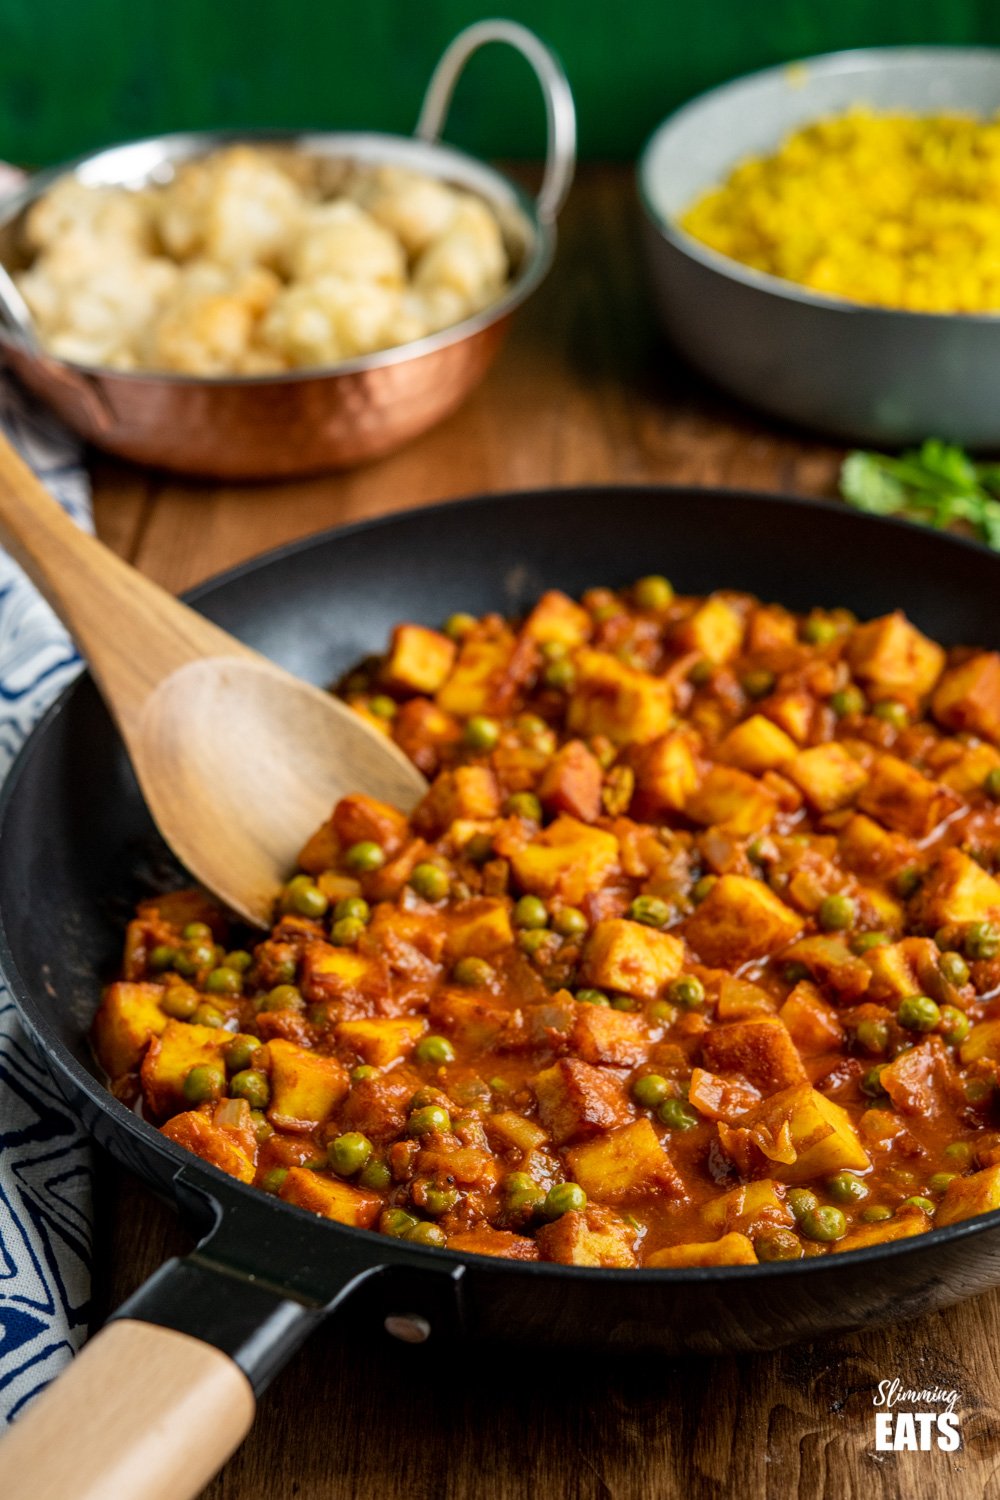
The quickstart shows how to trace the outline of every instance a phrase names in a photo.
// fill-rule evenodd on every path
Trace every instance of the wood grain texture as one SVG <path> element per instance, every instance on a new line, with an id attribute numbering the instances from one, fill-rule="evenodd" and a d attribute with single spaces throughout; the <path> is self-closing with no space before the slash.
<path id="1" fill-rule="evenodd" d="M 651 1500 L 731 1497 L 735 1500 L 945 1500 L 1000 1496 L 1000 1295 L 991 1295 L 913 1324 L 757 1357 L 616 1362 L 607 1350 L 575 1362 L 517 1355 L 402 1347 L 376 1329 L 331 1325 L 317 1336 L 264 1397 L 250 1438 L 204 1495 L 211 1500 L 512 1500 Z M 403 453 L 368 469 L 301 484 L 238 490 L 182 485 L 100 463 L 98 470 L 98 527 L 152 576 L 178 589 L 279 541 L 371 514 L 483 489 L 611 480 L 733 485 L 824 495 L 834 493 L 839 451 L 762 421 L 714 394 L 670 356 L 654 331 L 638 269 L 631 180 L 623 169 L 590 168 L 574 193 L 554 275 L 529 306 L 495 372 L 459 415 Z M 139 1185 L 109 1170 L 99 1301 L 113 1307 L 167 1256 L 186 1244 L 174 1218 Z M 945 1385 L 959 1390 L 964 1449 L 958 1453 L 875 1453 L 874 1393 L 880 1380 L 898 1376 L 905 1386 Z"/>

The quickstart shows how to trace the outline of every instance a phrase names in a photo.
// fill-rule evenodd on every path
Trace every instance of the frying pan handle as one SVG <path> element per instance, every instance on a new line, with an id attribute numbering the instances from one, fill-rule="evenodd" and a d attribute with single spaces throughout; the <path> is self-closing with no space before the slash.
<path id="1" fill-rule="evenodd" d="M 480 47 L 492 42 L 502 42 L 520 52 L 535 71 L 543 92 L 547 121 L 547 148 L 543 180 L 536 202 L 538 216 L 544 222 L 552 222 L 561 210 L 573 179 L 576 154 L 576 121 L 573 97 L 566 75 L 555 53 L 529 29 L 515 22 L 501 19 L 489 19 L 471 25 L 456 37 L 443 54 L 432 76 L 424 98 L 415 133 L 418 138 L 433 143 L 441 138 L 456 84 L 467 62 Z"/>

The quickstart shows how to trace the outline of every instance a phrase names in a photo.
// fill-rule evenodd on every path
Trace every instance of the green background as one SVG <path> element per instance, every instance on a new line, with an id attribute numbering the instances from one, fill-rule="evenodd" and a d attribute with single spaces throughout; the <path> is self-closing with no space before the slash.
<path id="1" fill-rule="evenodd" d="M 0 0 L 0 155 L 39 166 L 119 138 L 174 129 L 256 124 L 411 130 L 429 70 L 453 33 L 490 11 L 489 0 L 354 0 L 353 5 L 321 0 Z M 1000 0 L 621 0 L 500 0 L 497 11 L 530 24 L 559 50 L 577 96 L 582 154 L 601 157 L 631 157 L 648 131 L 674 104 L 727 77 L 771 63 L 842 47 L 920 42 L 1000 44 Z M 475 60 L 457 99 L 449 137 L 487 156 L 537 155 L 542 143 L 542 113 L 525 64 L 492 49 Z"/>

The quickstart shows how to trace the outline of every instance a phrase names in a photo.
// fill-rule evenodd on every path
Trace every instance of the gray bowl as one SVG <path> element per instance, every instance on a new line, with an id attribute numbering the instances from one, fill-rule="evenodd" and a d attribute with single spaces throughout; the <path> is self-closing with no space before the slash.
<path id="1" fill-rule="evenodd" d="M 1000 109 L 1000 50 L 919 47 L 862 50 L 833 54 L 757 73 L 706 93 L 673 114 L 653 134 L 641 155 L 638 172 L 645 244 L 657 308 L 667 332 L 691 363 L 720 386 L 768 413 L 849 441 L 897 445 L 935 435 L 976 448 L 1000 447 L 1000 314 L 923 314 L 875 308 L 823 295 L 745 266 L 706 247 L 678 227 L 677 219 L 699 193 L 723 178 L 740 158 L 772 151 L 787 132 L 818 117 L 861 104 L 920 113 L 959 111 L 990 115 Z"/>

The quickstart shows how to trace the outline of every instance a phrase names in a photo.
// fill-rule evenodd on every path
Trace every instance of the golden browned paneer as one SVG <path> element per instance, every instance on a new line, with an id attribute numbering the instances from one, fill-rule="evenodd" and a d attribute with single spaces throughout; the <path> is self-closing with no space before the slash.
<path id="1" fill-rule="evenodd" d="M 424 775 L 432 778 L 439 769 L 442 751 L 457 742 L 462 733 L 456 719 L 426 698 L 415 696 L 401 705 L 392 723 L 393 737 L 398 745 Z"/>
<path id="2" fill-rule="evenodd" d="M 469 1253 L 523 1261 L 534 1261 L 540 1258 L 539 1248 L 534 1239 L 485 1225 L 449 1236 L 447 1248 L 462 1253 Z"/>
<path id="3" fill-rule="evenodd" d="M 160 1036 L 152 1038 L 142 1063 L 141 1078 L 144 1095 L 151 1114 L 158 1119 L 175 1112 L 185 1104 L 184 1081 L 192 1068 L 198 1066 L 212 1066 L 223 1070 L 223 1051 L 234 1038 L 232 1033 L 221 1029 L 170 1019 L 166 1024 Z"/>
<path id="4" fill-rule="evenodd" d="M 437 776 L 413 815 L 415 827 L 425 834 L 436 835 L 442 833 L 456 820 L 490 820 L 498 815 L 500 808 L 500 796 L 496 778 L 490 767 L 483 765 L 471 765 L 443 771 Z"/>
<path id="5" fill-rule="evenodd" d="M 811 736 L 818 709 L 816 699 L 807 691 L 791 691 L 777 694 L 766 701 L 765 710 L 767 717 L 777 724 L 799 745 L 807 744 Z"/>
<path id="6" fill-rule="evenodd" d="M 661 1193 L 674 1198 L 684 1198 L 683 1185 L 649 1119 L 643 1118 L 605 1133 L 595 1139 L 567 1149 L 565 1154 L 571 1176 L 590 1197 L 605 1202 L 616 1203 L 641 1194 Z"/>
<path id="7" fill-rule="evenodd" d="M 444 952 L 449 962 L 454 962 L 461 957 L 472 956 L 487 958 L 512 945 L 514 937 L 507 905 L 498 899 L 480 897 L 465 902 L 449 919 Z"/>
<path id="8" fill-rule="evenodd" d="M 575 656 L 576 678 L 567 711 L 567 726 L 570 732 L 586 737 L 604 735 L 616 745 L 648 743 L 667 731 L 672 716 L 673 696 L 669 682 L 625 663 L 609 653 L 582 647 Z"/>
<path id="9" fill-rule="evenodd" d="M 551 1067 L 537 1074 L 533 1083 L 541 1119 L 556 1145 L 587 1138 L 626 1122 L 631 1114 L 621 1084 L 602 1070 L 575 1058 L 563 1058 Z"/>
<path id="10" fill-rule="evenodd" d="M 967 1176 L 956 1176 L 949 1182 L 934 1220 L 935 1227 L 940 1227 L 1000 1208 L 1000 1165 L 993 1165 Z"/>
<path id="11" fill-rule="evenodd" d="M 582 1005 L 578 1011 L 570 1037 L 570 1048 L 586 1062 L 593 1064 L 607 1064 L 620 1067 L 633 1067 L 645 1057 L 649 1044 L 646 1022 L 642 1017 L 600 1006 Z"/>
<path id="12" fill-rule="evenodd" d="M 737 654 L 743 641 L 745 623 L 742 614 L 723 598 L 712 594 L 678 627 L 675 637 L 676 644 L 686 650 L 695 651 L 714 664 L 724 663 Z"/>
<path id="13" fill-rule="evenodd" d="M 831 1248 L 836 1253 L 864 1248 L 872 1245 L 891 1242 L 920 1234 L 933 1227 L 931 1221 L 918 1209 L 898 1211 L 892 1218 L 885 1221 L 859 1225 L 851 1230 L 844 1238 L 834 1243 Z"/>
<path id="14" fill-rule="evenodd" d="M 769 718 L 757 713 L 737 724 L 724 738 L 715 751 L 718 760 L 744 771 L 756 774 L 781 767 L 798 754 L 798 748 L 794 740 Z"/>
<path id="15" fill-rule="evenodd" d="M 789 1183 L 798 1183 L 843 1169 L 868 1170 L 870 1162 L 846 1111 L 805 1082 L 768 1097 L 743 1116 L 735 1130 L 720 1124 L 720 1143 L 744 1175 L 767 1175 Z M 748 1143 L 754 1148 L 745 1161 L 740 1160 L 741 1151 Z M 753 1169 L 755 1161 L 759 1164 L 757 1173 Z"/>
<path id="16" fill-rule="evenodd" d="M 618 870 L 619 848 L 617 839 L 608 832 L 590 826 L 566 815 L 562 815 L 528 842 L 506 845 L 499 838 L 496 842 L 497 853 L 507 854 L 519 883 L 527 892 L 547 898 L 558 896 L 566 905 L 577 905 Z"/>
<path id="17" fill-rule="evenodd" d="M 714 967 L 730 967 L 777 952 L 789 943 L 802 929 L 804 919 L 786 905 L 761 881 L 737 875 L 722 875 L 707 896 L 682 926 L 687 942 L 704 963 Z"/>
<path id="18" fill-rule="evenodd" d="M 251 1183 L 255 1175 L 255 1154 L 248 1154 L 235 1134 L 221 1128 L 200 1111 L 188 1111 L 176 1115 L 161 1128 L 161 1133 L 167 1138 L 242 1182 Z"/>
<path id="19" fill-rule="evenodd" d="M 824 1000 L 815 986 L 808 981 L 800 981 L 788 996 L 778 1013 L 800 1054 L 804 1056 L 817 1056 L 840 1046 L 844 1040 L 844 1030 L 833 1007 Z"/>
<path id="20" fill-rule="evenodd" d="M 465 1186 L 481 1186 L 488 1190 L 494 1186 L 499 1176 L 499 1168 L 492 1155 L 486 1151 L 467 1146 L 445 1149 L 434 1147 L 425 1147 L 419 1151 L 416 1161 L 416 1169 L 419 1174 L 431 1177 L 436 1175 L 448 1177 Z"/>
<path id="21" fill-rule="evenodd" d="M 786 661 L 790 651 L 798 653 L 799 648 L 797 620 L 791 612 L 779 605 L 759 605 L 751 611 L 747 631 L 746 650 L 754 656 L 770 657 L 777 654 L 779 661 Z"/>
<path id="22" fill-rule="evenodd" d="M 94 1021 L 93 1037 L 95 1049 L 102 1065 L 112 1080 L 120 1078 L 137 1068 L 152 1037 L 160 1035 L 167 1025 L 167 1017 L 159 1006 L 165 989 L 159 984 L 120 981 L 107 986 Z"/>
<path id="23" fill-rule="evenodd" d="M 652 1268 L 677 1268 L 701 1266 L 736 1265 L 758 1265 L 758 1258 L 749 1237 L 737 1232 L 731 1232 L 712 1242 L 695 1242 L 673 1246 L 654 1252 L 647 1257 L 646 1265 Z"/>
<path id="24" fill-rule="evenodd" d="M 829 742 L 802 751 L 783 767 L 783 772 L 803 793 L 810 805 L 820 812 L 827 813 L 846 806 L 855 800 L 867 780 L 867 772 L 838 742 Z"/>
<path id="25" fill-rule="evenodd" d="M 897 699 L 914 707 L 932 690 L 944 667 L 945 654 L 939 645 L 923 635 L 909 623 L 901 610 L 854 628 L 847 642 L 845 656 L 855 675 L 865 686 L 872 699 Z"/>
<path id="26" fill-rule="evenodd" d="M 698 742 L 692 734 L 677 731 L 667 734 L 655 740 L 645 748 L 638 760 L 634 804 L 635 816 L 653 818 L 665 813 L 683 811 L 702 777 L 697 760 Z"/>
<path id="27" fill-rule="evenodd" d="M 590 1205 L 583 1212 L 573 1211 L 564 1214 L 553 1223 L 544 1226 L 538 1231 L 537 1241 L 542 1259 L 556 1263 L 613 1268 L 635 1267 L 637 1261 L 633 1246 L 635 1237 L 635 1230 L 610 1209 Z"/>
<path id="28" fill-rule="evenodd" d="M 872 948 L 862 957 L 871 974 L 868 992 L 873 1000 L 889 1000 L 923 992 L 928 982 L 934 983 L 940 956 L 932 939 L 907 938 L 897 942 Z"/>
<path id="29" fill-rule="evenodd" d="M 387 972 L 384 963 L 381 959 L 359 953 L 352 949 L 319 942 L 309 944 L 303 956 L 300 974 L 300 986 L 307 999 L 317 1002 L 328 1000 L 373 1000 L 387 992 L 389 987 Z"/>
<path id="30" fill-rule="evenodd" d="M 400 624 L 393 632 L 390 649 L 381 674 L 383 683 L 394 690 L 424 694 L 434 694 L 444 683 L 454 665 L 457 647 L 451 639 L 438 631 L 411 624 Z"/>
<path id="31" fill-rule="evenodd" d="M 970 733 L 995 741 L 1000 740 L 1000 653 L 990 652 L 976 655 L 963 663 L 945 672 L 932 700 L 932 711 L 939 723 L 949 730 Z"/>
<path id="32" fill-rule="evenodd" d="M 592 619 L 586 610 L 560 591 L 552 590 L 543 595 L 525 621 L 524 633 L 538 642 L 557 642 L 570 648 L 583 644 L 589 637 L 592 627 Z"/>
<path id="33" fill-rule="evenodd" d="M 872 769 L 867 783 L 858 796 L 857 806 L 888 828 L 916 839 L 924 838 L 949 814 L 959 805 L 957 797 L 951 791 L 926 777 L 914 767 L 896 756 L 885 754 L 878 757 Z"/>
<path id="34" fill-rule="evenodd" d="M 777 800 L 773 793 L 753 777 L 738 769 L 726 766 L 712 766 L 688 800 L 685 809 L 687 816 L 697 823 L 716 826 L 735 837 L 747 836 L 768 826 L 777 812 Z"/>
<path id="35" fill-rule="evenodd" d="M 871 972 L 864 958 L 858 957 L 851 952 L 844 938 L 838 935 L 816 934 L 796 942 L 785 954 L 786 961 L 803 964 L 815 982 L 831 987 L 845 1000 L 857 998 L 867 990 L 871 981 Z"/>
<path id="36" fill-rule="evenodd" d="M 340 800 L 334 808 L 332 819 L 334 831 L 345 847 L 363 841 L 373 841 L 381 847 L 386 855 L 391 855 L 409 839 L 409 830 L 405 816 L 392 806 L 365 794 L 353 794 Z"/>
<path id="37" fill-rule="evenodd" d="M 1000 1019 L 983 1020 L 974 1025 L 960 1047 L 960 1056 L 963 1064 L 968 1064 L 982 1058 L 1000 1061 Z"/>
<path id="38" fill-rule="evenodd" d="M 619 991 L 648 1000 L 660 998 L 671 981 L 681 973 L 684 961 L 684 946 L 679 938 L 625 918 L 607 918 L 596 924 L 584 947 L 581 976 L 586 985 Z"/>
<path id="39" fill-rule="evenodd" d="M 714 1018 L 717 1022 L 725 1022 L 743 1020 L 764 1014 L 773 1015 L 776 1010 L 775 1001 L 767 991 L 752 983 L 724 973 L 720 978 Z"/>
<path id="40" fill-rule="evenodd" d="M 1000 917 L 1000 883 L 971 858 L 959 849 L 953 847 L 945 851 L 928 872 L 914 904 L 920 920 L 931 929 L 950 924 L 962 924 Z"/>
<path id="41" fill-rule="evenodd" d="M 703 1045 L 703 1056 L 709 1068 L 719 1074 L 737 1073 L 763 1094 L 772 1094 L 805 1080 L 806 1075 L 801 1058 L 783 1022 L 777 1017 L 759 1017 L 715 1027 L 706 1034 Z"/>
<path id="42" fill-rule="evenodd" d="M 374 1224 L 382 1208 L 382 1201 L 378 1194 L 354 1187 L 338 1179 L 298 1167 L 292 1167 L 278 1194 L 283 1200 L 327 1218 L 359 1228 L 369 1228 Z"/>
<path id="43" fill-rule="evenodd" d="M 501 711 L 509 698 L 517 644 L 514 635 L 507 628 L 493 629 L 483 623 L 471 631 L 463 640 L 455 663 L 447 679 L 435 696 L 439 708 L 460 718 Z"/>
<path id="44" fill-rule="evenodd" d="M 483 1122 L 487 1137 L 493 1149 L 501 1152 L 513 1147 L 526 1155 L 547 1140 L 547 1133 L 541 1126 L 513 1110 L 508 1110 L 487 1116 Z"/>
<path id="45" fill-rule="evenodd" d="M 366 1064 L 383 1067 L 409 1054 L 426 1029 L 426 1023 L 422 1017 L 371 1019 L 363 1018 L 342 1021 L 334 1028 L 337 1042 L 356 1053 Z"/>
<path id="46" fill-rule="evenodd" d="M 316 877 L 336 864 L 340 851 L 341 843 L 334 829 L 332 817 L 311 835 L 298 856 L 298 863 L 301 869 Z"/>
<path id="47" fill-rule="evenodd" d="M 704 1205 L 702 1215 L 706 1225 L 721 1233 L 736 1232 L 749 1235 L 754 1229 L 788 1227 L 794 1224 L 794 1217 L 784 1197 L 784 1186 L 771 1179 L 763 1178 L 737 1187 Z"/>
<path id="48" fill-rule="evenodd" d="M 859 875 L 884 879 L 915 859 L 917 851 L 915 845 L 901 835 L 892 833 L 864 814 L 854 813 L 840 832 L 838 841 L 841 859 L 850 870 Z"/>
<path id="49" fill-rule="evenodd" d="M 601 796 L 603 777 L 601 765 L 581 740 L 571 740 L 566 743 L 549 762 L 538 788 L 538 794 L 546 810 L 552 814 L 566 813 L 589 824 L 600 815 L 602 805 Z"/>
<path id="50" fill-rule="evenodd" d="M 325 1123 L 349 1090 L 350 1084 L 346 1069 L 336 1058 L 323 1055 L 283 1039 L 274 1039 L 268 1045 L 270 1064 L 271 1099 L 268 1116 L 274 1128 L 296 1132 L 308 1132 Z"/>
<path id="51" fill-rule="evenodd" d="M 936 779 L 964 799 L 981 790 L 990 773 L 1000 768 L 1000 754 L 994 746 L 986 743 L 976 743 L 964 748 L 962 754 L 936 773 Z"/>
<path id="52" fill-rule="evenodd" d="M 428 1013 L 432 1025 L 445 1030 L 463 1045 L 486 1048 L 510 1025 L 514 1013 L 462 988 L 444 988 L 430 998 Z"/>

